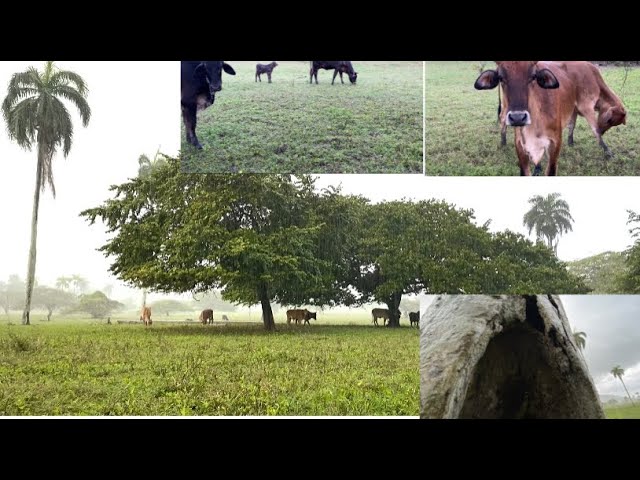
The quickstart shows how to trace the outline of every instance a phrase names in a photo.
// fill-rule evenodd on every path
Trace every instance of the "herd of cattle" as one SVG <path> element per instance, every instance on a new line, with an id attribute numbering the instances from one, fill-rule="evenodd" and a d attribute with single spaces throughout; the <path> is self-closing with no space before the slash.
<path id="1" fill-rule="evenodd" d="M 621 101 L 606 84 L 597 66 L 585 61 L 544 62 L 540 61 L 498 61 L 496 69 L 482 72 L 473 86 L 479 90 L 499 88 L 499 100 L 498 115 L 501 126 L 501 145 L 506 145 L 506 126 L 515 127 L 515 144 L 521 175 L 530 175 L 530 161 L 535 165 L 534 174 L 541 174 L 540 163 L 545 156 L 549 156 L 545 175 L 556 175 L 558 158 L 561 150 L 563 128 L 568 127 L 568 145 L 574 145 L 573 134 L 578 115 L 584 117 L 590 126 L 596 139 L 608 158 L 613 155 L 601 136 L 611 128 L 626 123 L 626 111 Z"/>
<path id="2" fill-rule="evenodd" d="M 197 121 L 197 112 L 205 109 L 214 104 L 216 93 L 222 89 L 222 71 L 230 75 L 236 75 L 235 70 L 228 64 L 223 61 L 181 61 L 181 105 L 183 121 L 185 126 L 187 142 L 198 149 L 203 149 L 195 133 Z M 343 84 L 343 74 L 347 74 L 351 84 L 356 84 L 357 74 L 353 67 L 351 61 L 310 61 L 310 84 L 314 78 L 318 85 L 318 70 L 334 70 L 332 86 L 338 73 Z M 271 84 L 273 71 L 278 65 L 276 61 L 268 64 L 256 64 L 255 81 L 261 81 L 261 75 L 266 74 Z"/>
<path id="3" fill-rule="evenodd" d="M 296 324 L 310 324 L 309 320 L 313 319 L 317 320 L 316 312 L 312 312 L 306 309 L 291 309 L 286 311 L 286 318 L 287 324 L 291 324 L 292 319 Z M 388 309 L 374 308 L 372 311 L 372 321 L 375 326 L 379 325 L 377 319 L 379 318 L 383 319 L 383 325 L 385 325 L 389 319 L 390 313 Z M 213 323 L 213 309 L 203 309 L 199 316 L 199 321 L 204 325 Z M 144 306 L 141 311 L 140 320 L 146 326 L 151 326 L 152 324 L 150 307 Z M 419 312 L 409 312 L 410 326 L 419 326 Z M 222 321 L 229 321 L 228 315 L 222 315 Z"/>

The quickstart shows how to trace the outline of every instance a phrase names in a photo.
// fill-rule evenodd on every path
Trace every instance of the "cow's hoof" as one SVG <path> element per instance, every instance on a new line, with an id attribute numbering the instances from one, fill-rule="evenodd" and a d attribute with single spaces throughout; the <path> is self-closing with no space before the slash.
<path id="1" fill-rule="evenodd" d="M 567 145 L 573 147 L 574 145 L 574 140 L 571 138 L 569 138 L 567 143 L 569 144 Z"/>
<path id="2" fill-rule="evenodd" d="M 194 147 L 199 150 L 202 150 L 203 148 L 203 147 L 199 142 L 195 144 L 194 143 Z"/>
<path id="3" fill-rule="evenodd" d="M 614 153 L 610 150 L 605 150 L 604 153 L 605 160 L 613 159 L 615 157 Z"/>

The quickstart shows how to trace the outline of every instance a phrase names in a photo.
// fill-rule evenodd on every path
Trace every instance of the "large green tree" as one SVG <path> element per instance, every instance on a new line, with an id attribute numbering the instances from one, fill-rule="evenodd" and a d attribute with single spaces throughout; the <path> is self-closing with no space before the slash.
<path id="1" fill-rule="evenodd" d="M 306 175 L 295 179 L 288 175 L 189 175 L 180 173 L 179 159 L 171 159 L 163 166 L 152 171 L 149 176 L 135 178 L 124 184 L 112 187 L 115 196 L 100 206 L 80 213 L 92 223 L 101 218 L 114 237 L 100 249 L 113 259 L 110 272 L 127 283 L 160 292 L 204 292 L 216 288 L 221 289 L 224 300 L 246 305 L 261 304 L 265 329 L 275 329 L 271 301 L 283 304 L 324 304 L 336 295 L 324 283 L 331 280 L 331 250 L 320 249 L 323 225 L 314 211 L 317 201 L 312 179 Z"/>
<path id="2" fill-rule="evenodd" d="M 2 104 L 2 111 L 10 138 L 16 141 L 20 147 L 30 151 L 35 144 L 37 152 L 36 178 L 32 212 L 31 235 L 26 284 L 26 297 L 22 323 L 28 325 L 35 277 L 38 214 L 41 193 L 48 184 L 55 198 L 55 187 L 53 177 L 53 158 L 61 147 L 64 158 L 70 153 L 74 131 L 70 113 L 64 102 L 68 102 L 77 108 L 83 125 L 87 126 L 91 115 L 91 111 L 86 99 L 88 90 L 85 82 L 78 73 L 57 69 L 52 61 L 45 63 L 42 73 L 32 66 L 23 72 L 13 74 L 9 82 L 7 94 Z"/>
<path id="3" fill-rule="evenodd" d="M 531 207 L 525 214 L 523 218 L 523 225 L 527 227 L 530 235 L 534 230 L 537 239 L 546 241 L 548 247 L 552 249 L 556 255 L 559 237 L 566 232 L 572 231 L 572 225 L 574 220 L 571 215 L 568 203 L 562 199 L 560 193 L 552 193 L 545 196 L 537 195 L 529 199 Z"/>
<path id="4" fill-rule="evenodd" d="M 390 312 L 390 326 L 399 326 L 399 308 L 403 295 L 410 293 L 491 294 L 570 293 L 584 293 L 588 290 L 581 280 L 568 272 L 565 264 L 559 261 L 547 247 L 541 244 L 534 244 L 522 236 L 509 231 L 494 233 L 489 232 L 487 223 L 480 226 L 476 224 L 473 211 L 457 208 L 442 201 L 430 200 L 417 202 L 402 201 L 384 202 L 367 206 L 364 216 L 366 220 L 360 235 L 357 258 L 360 266 L 359 276 L 351 285 L 361 294 L 360 301 L 386 304 Z"/>

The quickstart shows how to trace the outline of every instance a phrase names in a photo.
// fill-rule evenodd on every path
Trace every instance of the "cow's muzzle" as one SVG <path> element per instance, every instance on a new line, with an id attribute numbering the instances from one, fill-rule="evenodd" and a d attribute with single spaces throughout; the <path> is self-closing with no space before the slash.
<path id="1" fill-rule="evenodd" d="M 520 127 L 531 124 L 531 120 L 529 112 L 525 110 L 526 111 L 508 111 L 506 118 L 506 122 L 507 126 Z"/>

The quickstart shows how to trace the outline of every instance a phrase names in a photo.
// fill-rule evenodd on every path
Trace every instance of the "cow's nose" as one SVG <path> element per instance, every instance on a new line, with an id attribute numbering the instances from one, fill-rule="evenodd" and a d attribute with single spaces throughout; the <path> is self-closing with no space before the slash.
<path id="1" fill-rule="evenodd" d="M 515 126 L 516 127 L 525 125 L 530 124 L 530 119 L 528 111 L 509 111 L 507 115 L 507 124 L 511 126 Z"/>
<path id="2" fill-rule="evenodd" d="M 212 89 L 213 92 L 217 92 L 221 91 L 222 88 L 221 85 L 216 85 L 218 86 L 213 86 Z"/>

